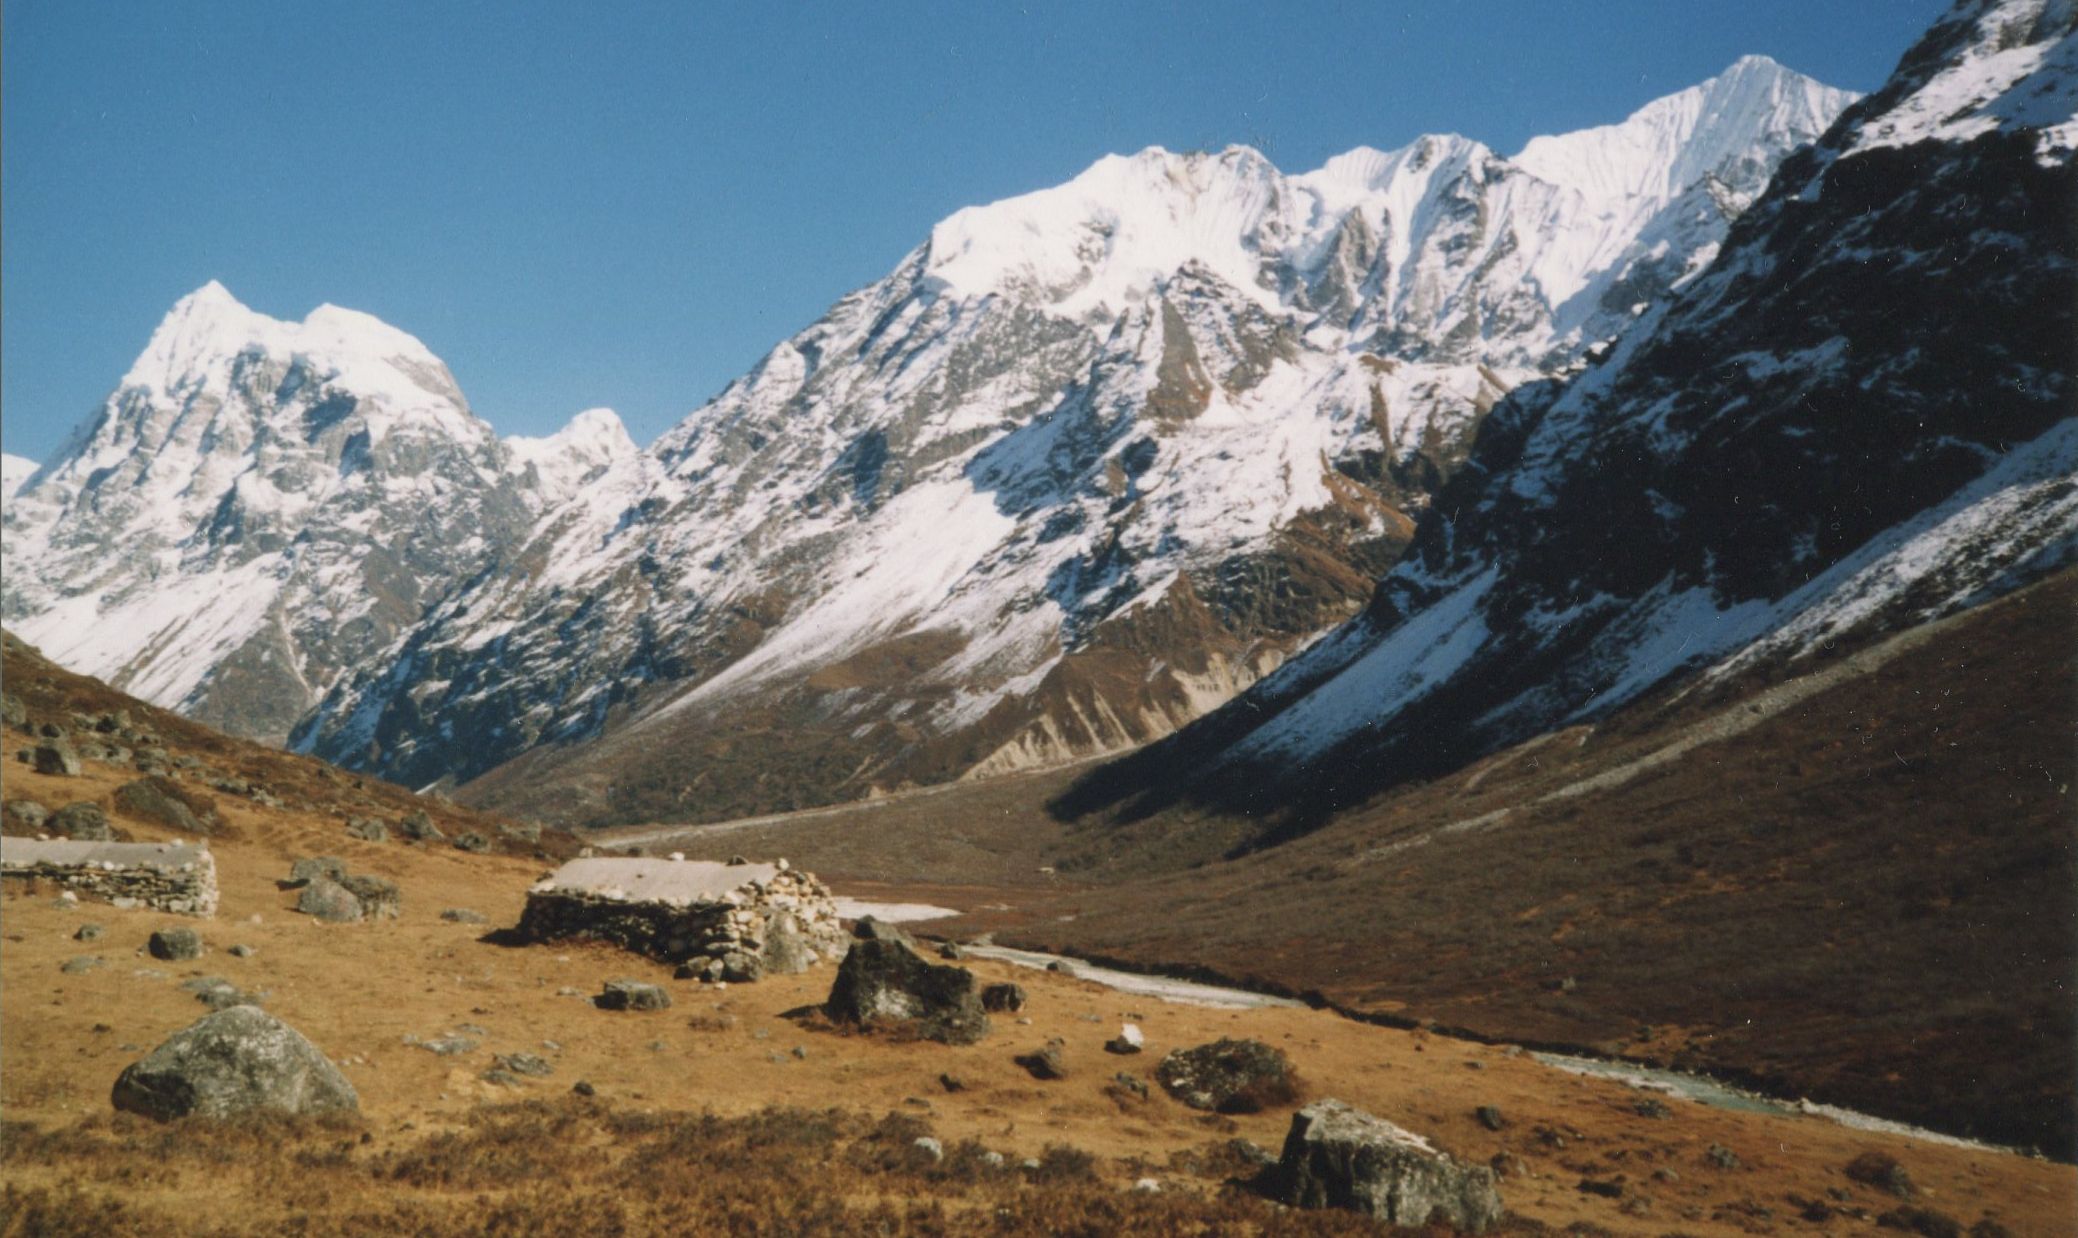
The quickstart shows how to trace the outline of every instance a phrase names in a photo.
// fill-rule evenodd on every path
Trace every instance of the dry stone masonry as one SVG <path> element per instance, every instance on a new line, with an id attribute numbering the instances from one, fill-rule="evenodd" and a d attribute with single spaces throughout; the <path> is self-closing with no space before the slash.
<path id="1" fill-rule="evenodd" d="M 0 878 L 27 883 L 49 882 L 78 894 L 125 907 L 141 907 L 196 916 L 213 916 L 219 903 L 215 861 L 205 846 L 173 843 L 121 843 L 66 839 L 51 840 L 10 837 L 0 840 Z"/>
<path id="2" fill-rule="evenodd" d="M 587 857 L 571 861 L 533 886 L 518 931 L 524 939 L 539 942 L 578 938 L 606 940 L 661 961 L 684 964 L 689 975 L 716 980 L 753 980 L 766 971 L 798 972 L 820 957 L 836 958 L 846 940 L 829 890 L 814 876 L 791 867 L 784 858 L 770 864 L 728 863 L 650 858 Z"/>

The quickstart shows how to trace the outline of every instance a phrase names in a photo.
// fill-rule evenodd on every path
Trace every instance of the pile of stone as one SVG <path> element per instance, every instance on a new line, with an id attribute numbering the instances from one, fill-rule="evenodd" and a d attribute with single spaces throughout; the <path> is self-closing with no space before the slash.
<path id="1" fill-rule="evenodd" d="M 27 883 L 50 883 L 71 892 L 126 908 L 140 907 L 196 916 L 213 916 L 219 903 L 215 860 L 203 844 L 119 843 L 87 840 L 0 838 L 0 878 Z"/>
<path id="2" fill-rule="evenodd" d="M 681 964 L 681 976 L 718 981 L 749 981 L 769 972 L 790 974 L 843 952 L 846 937 L 829 890 L 814 875 L 792 868 L 784 858 L 770 864 L 712 862 L 649 858 L 587 857 L 571 861 L 533 886 L 517 932 L 528 942 L 547 942 L 577 938 L 604 940 L 660 961 Z"/>

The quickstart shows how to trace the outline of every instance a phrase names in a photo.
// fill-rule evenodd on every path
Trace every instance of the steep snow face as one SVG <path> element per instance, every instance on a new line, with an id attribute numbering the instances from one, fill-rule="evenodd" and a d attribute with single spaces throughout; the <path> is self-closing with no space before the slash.
<path id="1" fill-rule="evenodd" d="M 105 405 L 8 505 L 4 523 L 8 569 L 0 611 L 13 629 L 68 666 L 244 734 L 280 740 L 343 667 L 374 656 L 456 581 L 485 567 L 542 505 L 531 481 L 508 477 L 509 460 L 488 426 L 470 412 L 446 367 L 418 340 L 363 313 L 323 305 L 298 323 L 252 312 L 213 281 L 175 304 Z"/>
<path id="2" fill-rule="evenodd" d="M 35 461 L 11 454 L 0 453 L 0 498 L 11 499 L 16 492 L 37 470 L 39 466 Z"/>
<path id="3" fill-rule="evenodd" d="M 1734 225 L 1713 265 L 1624 336 L 1607 359 L 1569 382 L 1520 389 L 1487 418 L 1480 442 L 1364 615 L 1198 726 L 1087 781 L 1071 799 L 1082 809 L 1187 796 L 1259 812 L 1289 809 L 1296 827 L 1395 781 L 1439 773 L 1506 742 L 1601 715 L 1656 688 L 1795 664 L 1993 597 L 2078 559 L 2077 248 L 2078 172 L 2063 133 L 2078 104 L 2074 6 L 2055 0 L 1962 3 L 1910 52 L 1884 90 L 1851 108 L 1815 146 L 1784 161 L 1764 196 Z"/>
<path id="4" fill-rule="evenodd" d="M 340 682 L 296 736 L 297 744 L 413 785 L 490 774 L 465 792 L 492 803 L 584 820 L 727 814 L 869 793 L 872 789 L 1059 760 L 1160 736 L 1230 696 L 1359 606 L 1464 453 L 1481 416 L 1511 388 L 1569 365 L 1704 262 L 1747 199 L 1711 187 L 1710 170 L 1768 168 L 1830 118 L 1806 113 L 1846 99 L 1770 65 L 1735 69 L 1753 106 L 1694 113 L 1657 150 L 1674 160 L 1690 141 L 1712 144 L 1692 184 L 1648 176 L 1659 207 L 1615 212 L 1460 137 L 1426 137 L 1395 151 L 1357 150 L 1293 177 L 1248 150 L 1106 158 L 1066 185 L 952 215 L 885 279 L 847 297 L 655 443 L 639 462 L 620 459 L 540 520 L 522 550 L 442 603 L 382 661 Z"/>

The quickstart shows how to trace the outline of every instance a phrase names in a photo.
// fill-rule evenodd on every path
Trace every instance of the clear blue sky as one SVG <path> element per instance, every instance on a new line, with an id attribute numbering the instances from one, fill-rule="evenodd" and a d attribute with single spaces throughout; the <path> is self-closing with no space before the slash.
<path id="1" fill-rule="evenodd" d="M 105 396 L 173 300 L 214 277 L 259 311 L 296 318 L 325 300 L 368 311 L 414 333 L 450 363 L 475 409 L 503 432 L 546 433 L 584 406 L 612 405 L 646 443 L 850 289 L 882 276 L 953 209 L 1064 181 L 1106 152 L 1253 144 L 1291 171 L 1358 144 L 1391 148 L 1427 131 L 1458 131 L 1509 153 L 1529 136 L 1607 122 L 1755 51 L 1838 86 L 1870 90 L 1946 4 L 1939 0 L 1807 0 L 1410 3 L 694 3 L 229 3 L 6 0 L 0 52 L 0 430 L 7 450 L 41 459 Z"/>

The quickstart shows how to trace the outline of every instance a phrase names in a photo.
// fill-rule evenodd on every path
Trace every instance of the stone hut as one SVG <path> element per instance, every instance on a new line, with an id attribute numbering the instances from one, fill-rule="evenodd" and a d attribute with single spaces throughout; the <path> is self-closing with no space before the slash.
<path id="1" fill-rule="evenodd" d="M 772 863 L 726 863 L 668 858 L 587 857 L 568 862 L 532 887 L 517 933 L 527 941 L 544 942 L 577 938 L 605 940 L 664 962 L 685 964 L 682 974 L 717 980 L 752 980 L 767 971 L 797 972 L 819 958 L 840 957 L 847 942 L 830 892 L 814 875 L 792 868 L 784 858 Z"/>
<path id="2" fill-rule="evenodd" d="M 83 840 L 7 837 L 0 840 L 0 878 L 32 887 L 43 882 L 120 907 L 139 907 L 204 917 L 213 916 L 218 904 L 216 865 L 205 845 L 181 843 L 123 843 Z"/>

